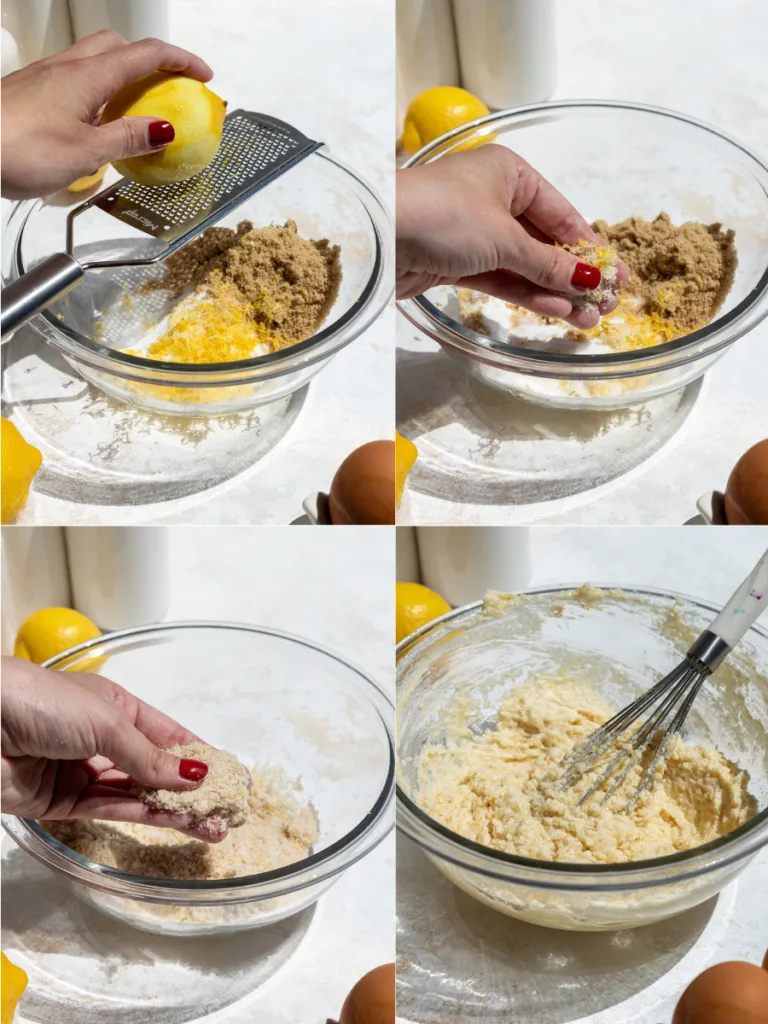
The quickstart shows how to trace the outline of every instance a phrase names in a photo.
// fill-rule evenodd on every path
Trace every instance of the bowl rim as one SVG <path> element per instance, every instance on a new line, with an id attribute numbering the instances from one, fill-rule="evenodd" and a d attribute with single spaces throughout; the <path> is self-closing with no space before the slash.
<path id="1" fill-rule="evenodd" d="M 138 897 L 157 902 L 185 902 L 179 897 L 193 897 L 202 894 L 221 895 L 220 899 L 206 903 L 250 902 L 262 898 L 275 898 L 319 883 L 336 875 L 371 852 L 393 830 L 394 822 L 384 822 L 385 814 L 395 800 L 395 752 L 394 729 L 373 701 L 367 697 L 383 727 L 388 743 L 388 765 L 380 793 L 351 830 L 322 850 L 300 861 L 261 873 L 230 878 L 188 881 L 133 874 L 97 862 L 73 850 L 46 832 L 36 820 L 3 814 L 3 828 L 19 846 L 47 866 L 87 886 L 127 898 Z M 180 620 L 142 625 L 113 631 L 80 643 L 44 662 L 42 667 L 55 670 L 92 649 L 97 651 L 128 638 L 137 638 L 189 629 L 216 629 L 255 633 L 298 644 L 329 658 L 356 674 L 365 685 L 361 692 L 372 688 L 394 717 L 394 701 L 371 675 L 354 662 L 334 650 L 308 638 L 267 626 L 222 620 Z M 116 892 L 110 882 L 133 890 Z"/>
<path id="2" fill-rule="evenodd" d="M 511 880 L 509 869 L 524 868 L 532 874 L 525 878 L 526 883 L 552 889 L 569 888 L 581 891 L 632 888 L 646 888 L 684 880 L 729 864 L 752 854 L 768 841 L 768 805 L 738 828 L 703 845 L 657 858 L 606 864 L 537 860 L 493 849 L 455 833 L 431 817 L 406 794 L 398 782 L 396 786 L 397 829 L 435 856 L 463 868 L 502 880 Z M 592 585 L 606 592 L 615 589 L 635 596 L 662 598 L 674 603 L 682 601 L 714 615 L 718 615 L 722 608 L 694 596 L 661 588 L 594 581 Z M 454 609 L 421 627 L 397 645 L 396 654 L 398 660 L 407 652 L 415 652 L 418 643 L 441 625 L 454 622 L 460 616 L 473 614 L 482 609 L 483 601 L 478 600 Z M 552 584 L 510 591 L 511 594 L 526 596 L 575 592 L 582 583 Z M 768 628 L 754 623 L 745 636 L 755 633 L 768 643 Z M 688 869 L 665 877 L 664 870 L 686 865 Z M 433 836 L 442 841 L 437 849 L 429 843 Z M 397 770 L 399 778 L 399 750 Z"/>
<path id="3" fill-rule="evenodd" d="M 633 369 L 637 373 L 649 373 L 684 365 L 690 361 L 686 356 L 694 349 L 696 358 L 708 356 L 728 346 L 759 324 L 768 314 L 768 262 L 756 286 L 730 311 L 694 332 L 671 341 L 645 349 L 622 352 L 581 354 L 540 351 L 496 341 L 466 327 L 444 313 L 423 294 L 397 302 L 398 309 L 413 325 L 436 341 L 511 370 L 524 370 L 543 376 L 561 377 L 577 370 L 594 372 L 601 378 L 627 376 Z M 431 162 L 446 154 L 448 144 L 458 139 L 470 139 L 490 133 L 502 123 L 511 126 L 533 114 L 554 115 L 559 111 L 606 109 L 653 115 L 673 119 L 714 136 L 741 151 L 768 177 L 768 165 L 759 154 L 733 136 L 709 123 L 668 108 L 624 101 L 593 99 L 577 99 L 546 102 L 501 110 L 476 119 L 456 128 L 423 147 L 403 164 L 403 169 Z M 519 366 L 505 366 L 493 359 L 517 360 Z M 734 328 L 726 339 L 721 336 L 729 328 Z M 749 322 L 744 322 L 751 311 L 753 315 Z"/>
<path id="4" fill-rule="evenodd" d="M 65 352 L 99 369 L 105 369 L 132 379 L 138 374 L 143 381 L 162 385 L 165 379 L 154 376 L 147 381 L 145 374 L 164 374 L 175 385 L 222 387 L 232 383 L 227 377 L 251 370 L 259 370 L 259 379 L 271 379 L 324 360 L 357 337 L 377 318 L 394 291 L 394 283 L 385 279 L 391 259 L 392 218 L 383 199 L 364 177 L 324 147 L 310 155 L 306 162 L 318 159 L 328 163 L 340 178 L 346 174 L 354 183 L 350 194 L 357 198 L 364 210 L 372 231 L 373 249 L 370 273 L 360 293 L 337 319 L 325 325 L 309 338 L 267 354 L 246 359 L 215 363 L 184 363 L 155 360 L 123 352 L 87 338 L 61 321 L 46 308 L 39 315 L 47 331 Z M 15 204 L 8 219 L 9 229 L 14 216 L 22 218 L 10 243 L 12 280 L 26 272 L 21 249 L 27 220 L 44 199 L 27 199 Z M 185 382 L 179 378 L 190 376 L 197 379 Z"/>

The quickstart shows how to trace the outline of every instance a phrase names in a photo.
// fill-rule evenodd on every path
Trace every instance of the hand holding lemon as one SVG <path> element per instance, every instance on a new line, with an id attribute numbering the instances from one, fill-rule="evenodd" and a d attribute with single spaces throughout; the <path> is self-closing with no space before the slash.
<path id="1" fill-rule="evenodd" d="M 210 67 L 196 55 L 158 39 L 146 39 L 130 44 L 114 32 L 105 31 L 83 38 L 67 49 L 3 77 L 2 164 L 2 194 L 12 200 L 43 196 L 93 177 L 104 164 L 127 162 L 130 173 L 152 178 L 152 183 L 181 180 L 199 171 L 215 155 L 220 138 L 225 104 L 202 85 L 213 76 Z M 147 94 L 147 85 L 161 83 L 170 88 L 163 96 Z M 148 163 L 133 164 L 133 159 L 148 157 Z M 172 80 L 184 81 L 177 90 Z M 149 76 L 160 76 L 140 85 Z"/>

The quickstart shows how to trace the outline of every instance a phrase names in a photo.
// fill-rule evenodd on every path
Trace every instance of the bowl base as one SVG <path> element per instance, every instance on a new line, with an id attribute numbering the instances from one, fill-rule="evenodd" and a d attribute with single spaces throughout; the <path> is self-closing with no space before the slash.
<path id="1" fill-rule="evenodd" d="M 646 404 L 615 412 L 581 412 L 549 409 L 513 397 L 473 379 L 441 352 L 398 349 L 398 430 L 417 444 L 420 454 L 409 479 L 409 487 L 427 496 L 468 505 L 496 505 L 524 507 L 588 493 L 614 481 L 639 468 L 674 439 L 693 412 L 703 394 L 703 379 Z"/>
<path id="2" fill-rule="evenodd" d="M 21 329 L 4 349 L 3 394 L 3 416 L 11 418 L 28 442 L 42 450 L 44 463 L 34 482 L 35 490 L 61 500 L 80 504 L 122 506 L 159 503 L 203 492 L 242 473 L 268 454 L 289 431 L 303 407 L 308 387 L 252 411 L 210 418 L 167 416 L 146 412 L 111 398 L 84 381 L 63 358 L 29 327 Z"/>

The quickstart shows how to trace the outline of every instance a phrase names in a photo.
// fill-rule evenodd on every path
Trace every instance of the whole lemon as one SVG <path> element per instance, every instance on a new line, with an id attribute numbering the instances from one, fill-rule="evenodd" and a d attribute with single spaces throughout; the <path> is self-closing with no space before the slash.
<path id="1" fill-rule="evenodd" d="M 151 116 L 168 121 L 174 127 L 175 137 L 170 144 L 156 152 L 115 162 L 114 167 L 122 175 L 142 185 L 160 185 L 187 180 L 201 172 L 215 157 L 221 142 L 226 106 L 224 101 L 199 81 L 181 75 L 157 71 L 123 88 L 107 103 L 101 118 L 103 124 L 125 116 Z"/>
<path id="2" fill-rule="evenodd" d="M 1 1024 L 12 1024 L 17 1005 L 28 983 L 28 977 L 25 971 L 10 961 L 5 953 L 1 953 L 2 1009 L 1 1016 Z"/>
<path id="3" fill-rule="evenodd" d="M 450 611 L 451 607 L 441 596 L 423 585 L 409 582 L 397 582 L 396 587 L 396 639 L 398 643 L 427 623 Z"/>
<path id="4" fill-rule="evenodd" d="M 418 450 L 411 440 L 403 437 L 396 430 L 395 441 L 396 464 L 395 469 L 396 505 L 400 503 L 403 493 L 407 477 L 418 456 Z"/>
<path id="5" fill-rule="evenodd" d="M 412 101 L 407 111 L 401 145 L 408 153 L 415 153 L 424 146 L 450 131 L 470 121 L 489 114 L 489 109 L 480 99 L 462 88 L 441 86 L 425 90 Z M 488 135 L 462 143 L 454 148 L 457 150 L 471 149 L 492 140 L 495 136 Z"/>
<path id="6" fill-rule="evenodd" d="M 89 619 L 75 610 L 64 607 L 49 607 L 30 614 L 20 626 L 16 638 L 14 652 L 15 656 L 40 664 L 82 642 L 100 636 L 102 631 Z M 105 661 L 106 657 L 94 657 L 79 661 L 64 670 L 83 671 L 96 671 Z"/>
<path id="7" fill-rule="evenodd" d="M 6 418 L 2 418 L 0 424 L 1 428 L 0 443 L 0 456 L 2 469 L 1 484 L 1 520 L 3 524 L 11 523 L 23 508 L 27 500 L 32 480 L 42 464 L 42 453 L 26 441 L 13 423 Z"/>

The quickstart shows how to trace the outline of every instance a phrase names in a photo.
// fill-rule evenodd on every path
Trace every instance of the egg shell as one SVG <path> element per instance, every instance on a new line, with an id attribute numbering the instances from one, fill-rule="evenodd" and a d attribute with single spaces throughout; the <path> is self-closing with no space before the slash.
<path id="1" fill-rule="evenodd" d="M 336 525 L 393 525 L 395 520 L 395 441 L 382 440 L 368 443 L 355 450 L 345 459 L 334 476 L 329 495 L 329 512 L 332 523 Z"/>
<path id="2" fill-rule="evenodd" d="M 729 525 L 768 525 L 768 439 L 764 439 L 753 446 L 737 462 L 728 480 L 725 493 L 725 508 L 726 518 Z"/>
<path id="3" fill-rule="evenodd" d="M 715 965 L 702 973 L 690 983 L 678 1003 L 671 1024 L 768 1024 L 768 973 L 755 965 L 737 960 Z"/>
<path id="4" fill-rule="evenodd" d="M 362 977 L 353 988 L 345 1001 L 338 1024 L 395 1024 L 395 964 L 391 963 L 377 967 Z"/>

